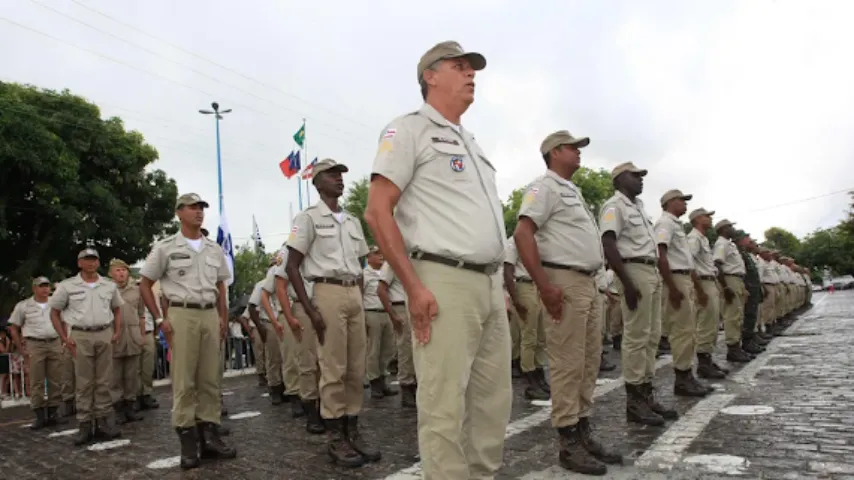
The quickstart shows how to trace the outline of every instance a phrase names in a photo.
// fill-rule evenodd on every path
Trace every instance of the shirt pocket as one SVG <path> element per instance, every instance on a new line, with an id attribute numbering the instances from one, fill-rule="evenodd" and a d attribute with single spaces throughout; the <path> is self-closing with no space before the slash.
<path id="1" fill-rule="evenodd" d="M 206 256 L 204 263 L 204 273 L 208 279 L 211 279 L 212 283 L 216 283 L 218 279 L 218 273 L 221 266 L 221 258 Z"/>
<path id="2" fill-rule="evenodd" d="M 169 261 L 167 272 L 167 276 L 171 281 L 180 282 L 191 276 L 192 276 L 192 258 L 182 258 L 180 259 L 174 259 Z"/>
<path id="3" fill-rule="evenodd" d="M 106 313 L 110 313 L 112 309 L 111 305 L 113 296 L 113 292 L 109 291 L 100 291 L 95 298 L 96 298 L 98 304 L 94 307 Z"/>
<path id="4" fill-rule="evenodd" d="M 473 177 L 472 169 L 477 168 L 471 164 L 472 160 L 464 146 L 445 143 L 432 143 L 430 146 L 430 161 L 427 166 L 431 175 L 435 175 L 444 180 L 454 183 L 470 183 Z"/>
<path id="5" fill-rule="evenodd" d="M 348 222 L 347 231 L 349 239 L 350 246 L 349 246 L 353 254 L 357 257 L 359 256 L 361 244 L 365 242 L 364 236 L 356 224 L 352 222 Z"/>

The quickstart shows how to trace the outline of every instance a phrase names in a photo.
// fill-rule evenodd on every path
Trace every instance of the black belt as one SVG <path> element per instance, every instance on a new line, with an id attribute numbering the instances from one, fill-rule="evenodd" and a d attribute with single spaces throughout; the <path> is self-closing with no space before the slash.
<path id="1" fill-rule="evenodd" d="M 677 270 L 671 270 L 671 274 L 680 275 L 690 275 L 692 271 L 691 270 L 679 269 Z"/>
<path id="2" fill-rule="evenodd" d="M 24 337 L 26 341 L 31 341 L 48 343 L 51 342 L 58 340 L 59 337 L 44 338 L 28 337 Z"/>
<path id="3" fill-rule="evenodd" d="M 480 264 L 461 261 L 448 258 L 434 254 L 425 252 L 412 252 L 409 258 L 433 262 L 456 268 L 460 268 L 488 275 L 492 275 L 498 271 L 501 265 L 499 262 L 488 264 Z"/>
<path id="4" fill-rule="evenodd" d="M 587 276 L 595 276 L 597 272 L 592 270 L 587 270 L 579 267 L 567 265 L 563 265 L 550 262 L 542 261 L 541 263 L 543 267 L 555 269 L 575 271 L 575 272 L 583 274 Z"/>
<path id="5" fill-rule="evenodd" d="M 523 277 L 519 277 L 514 280 L 518 283 L 523 283 L 532 284 L 533 282 L 533 280 L 529 278 Z"/>
<path id="6" fill-rule="evenodd" d="M 320 283 L 329 284 L 347 287 L 350 287 L 358 285 L 358 279 L 347 279 L 347 280 L 335 278 L 325 277 L 318 277 L 310 280 L 315 283 Z"/>
<path id="7" fill-rule="evenodd" d="M 779 285 L 775 283 L 763 282 L 764 285 L 773 286 Z"/>
<path id="8" fill-rule="evenodd" d="M 730 274 L 726 273 L 724 274 L 725 276 L 736 277 L 742 279 L 743 279 L 745 275 L 743 274 Z"/>
<path id="9" fill-rule="evenodd" d="M 635 257 L 633 258 L 629 258 L 623 259 L 623 263 L 629 263 L 649 265 L 653 266 L 657 265 L 657 261 L 658 260 L 644 257 Z"/>
<path id="10" fill-rule="evenodd" d="M 97 332 L 105 330 L 113 325 L 110 323 L 98 326 L 71 326 L 72 331 L 73 330 L 89 332 Z"/>
<path id="11" fill-rule="evenodd" d="M 175 301 L 169 300 L 169 307 L 177 307 L 189 309 L 206 310 L 211 309 L 215 307 L 215 303 L 201 303 L 185 302 Z"/>
<path id="12" fill-rule="evenodd" d="M 395 301 L 391 303 L 393 307 L 394 306 L 400 306 L 405 305 L 405 301 Z"/>
<path id="13" fill-rule="evenodd" d="M 367 312 L 371 312 L 386 313 L 386 310 L 382 309 L 366 309 L 363 311 Z"/>

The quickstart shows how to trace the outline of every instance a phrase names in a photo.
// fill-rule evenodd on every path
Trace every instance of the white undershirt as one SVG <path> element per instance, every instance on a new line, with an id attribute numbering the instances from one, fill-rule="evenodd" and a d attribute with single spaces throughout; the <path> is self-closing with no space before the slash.
<path id="1" fill-rule="evenodd" d="M 86 285 L 90 288 L 95 288 L 97 286 L 97 282 L 93 283 L 87 283 Z"/>
<path id="2" fill-rule="evenodd" d="M 192 239 L 188 239 L 190 238 L 186 239 L 188 243 L 196 252 L 200 251 L 203 239 L 204 238 Z"/>
<path id="3" fill-rule="evenodd" d="M 47 308 L 48 304 L 47 302 L 43 303 L 36 302 L 39 307 L 43 310 L 45 310 Z"/>
<path id="4" fill-rule="evenodd" d="M 461 125 L 451 124 L 451 127 L 459 134 L 461 134 Z"/>
<path id="5" fill-rule="evenodd" d="M 339 223 L 342 223 L 343 221 L 344 216 L 344 212 L 333 212 L 333 214 L 336 219 Z"/>

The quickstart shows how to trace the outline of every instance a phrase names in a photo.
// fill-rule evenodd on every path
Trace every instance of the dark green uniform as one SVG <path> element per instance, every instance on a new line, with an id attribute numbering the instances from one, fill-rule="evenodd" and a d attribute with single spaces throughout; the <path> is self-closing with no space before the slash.
<path id="1" fill-rule="evenodd" d="M 760 305 L 764 298 L 761 279 L 756 264 L 752 255 L 745 249 L 739 246 L 738 250 L 745 264 L 746 272 L 744 279 L 745 285 L 749 295 L 746 302 L 744 312 L 744 319 L 742 331 L 742 341 L 748 341 L 753 337 L 756 325 Z"/>

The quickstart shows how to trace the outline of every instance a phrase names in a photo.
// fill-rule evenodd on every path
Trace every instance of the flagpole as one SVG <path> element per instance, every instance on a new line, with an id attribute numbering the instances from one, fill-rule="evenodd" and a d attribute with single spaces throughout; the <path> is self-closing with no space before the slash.
<path id="1" fill-rule="evenodd" d="M 303 154 L 304 158 L 307 163 L 309 162 L 309 157 L 307 153 L 307 135 L 306 135 L 303 142 Z M 305 179 L 305 183 L 307 202 L 308 207 L 311 205 L 310 196 L 310 188 L 309 183 L 307 179 Z M 303 128 L 305 129 L 306 120 L 307 119 L 303 118 Z M 304 181 L 300 177 L 300 182 Z"/>

